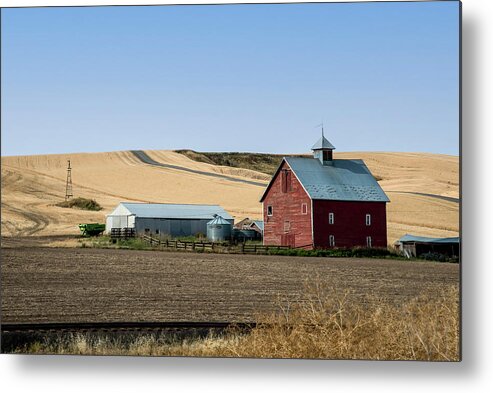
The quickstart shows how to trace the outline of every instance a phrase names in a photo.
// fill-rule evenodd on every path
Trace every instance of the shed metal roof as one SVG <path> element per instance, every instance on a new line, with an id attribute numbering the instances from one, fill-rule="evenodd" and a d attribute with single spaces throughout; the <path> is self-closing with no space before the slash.
<path id="1" fill-rule="evenodd" d="M 260 220 L 254 220 L 250 226 L 254 224 L 257 225 L 258 228 L 263 231 L 264 227 L 264 221 Z"/>
<path id="2" fill-rule="evenodd" d="M 428 243 L 439 243 L 443 244 L 460 243 L 460 237 L 440 238 L 433 238 L 416 236 L 408 234 L 406 234 L 397 241 L 402 243 L 407 242 Z"/>
<path id="3" fill-rule="evenodd" d="M 314 158 L 290 157 L 283 158 L 288 164 L 306 191 L 309 195 L 311 199 L 320 200 L 358 201 L 379 202 L 389 202 L 389 199 L 362 160 L 344 160 L 340 159 L 334 160 L 332 165 L 322 165 L 320 161 Z M 262 197 L 262 201 L 265 196 L 269 186 Z"/>
<path id="4" fill-rule="evenodd" d="M 210 220 L 215 218 L 215 215 L 219 215 L 225 219 L 232 219 L 234 218 L 219 205 L 206 205 L 184 204 L 168 204 L 146 203 L 136 203 L 122 202 L 111 215 L 121 215 L 122 212 L 126 211 L 131 215 L 144 218 L 158 218 L 181 219 L 206 219 Z"/>

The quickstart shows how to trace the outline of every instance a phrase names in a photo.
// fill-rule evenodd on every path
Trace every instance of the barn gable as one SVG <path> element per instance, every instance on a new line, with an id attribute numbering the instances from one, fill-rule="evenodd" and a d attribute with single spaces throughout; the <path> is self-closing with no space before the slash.
<path id="1" fill-rule="evenodd" d="M 306 193 L 308 195 L 307 191 L 304 187 L 302 183 L 296 175 L 296 174 L 292 169 L 289 164 L 286 157 L 283 157 L 283 158 L 279 166 L 274 174 L 261 197 L 260 202 L 263 202 L 268 193 L 273 185 L 275 183 L 278 176 L 281 171 L 281 169 L 285 169 L 287 168 L 291 169 L 292 172 L 300 184 L 303 189 Z M 286 179 L 285 178 L 286 184 L 288 179 Z"/>
<path id="2" fill-rule="evenodd" d="M 278 175 L 274 177 L 267 192 L 263 201 L 263 213 L 264 221 L 263 226 L 264 244 L 275 244 L 288 245 L 294 247 L 308 246 L 312 244 L 312 219 L 311 221 L 312 209 L 311 202 L 309 197 L 296 176 L 290 176 L 291 171 L 289 166 L 285 160 L 283 160 Z"/>

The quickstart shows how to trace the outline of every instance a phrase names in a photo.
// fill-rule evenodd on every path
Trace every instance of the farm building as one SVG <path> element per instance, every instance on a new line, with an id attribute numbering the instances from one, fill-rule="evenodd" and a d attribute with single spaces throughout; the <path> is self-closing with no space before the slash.
<path id="1" fill-rule="evenodd" d="M 323 135 L 313 147 L 313 157 L 284 157 L 261 198 L 263 213 L 263 233 L 264 245 L 284 245 L 307 248 L 340 248 L 360 246 L 365 247 L 387 247 L 386 205 L 388 198 L 362 160 L 333 159 L 334 146 Z"/>
<path id="2" fill-rule="evenodd" d="M 239 221 L 234 224 L 234 228 L 241 230 L 242 229 L 248 229 L 251 224 L 254 220 L 251 219 L 247 217 Z"/>
<path id="3" fill-rule="evenodd" d="M 263 233 L 263 221 L 259 220 L 253 220 L 248 217 L 242 220 L 241 220 L 234 225 L 233 238 L 238 241 L 255 240 L 261 240 Z"/>
<path id="4" fill-rule="evenodd" d="M 133 203 L 121 202 L 111 214 L 107 215 L 106 222 L 106 230 L 109 234 L 113 228 L 133 228 L 137 235 L 149 234 L 155 236 L 160 237 L 173 236 L 171 237 L 187 236 L 206 235 L 207 231 L 207 223 L 214 219 L 218 215 L 233 224 L 233 217 L 221 207 L 217 205 L 170 204 L 140 203 Z"/>
<path id="5" fill-rule="evenodd" d="M 261 235 L 262 235 L 263 231 L 263 221 L 261 220 L 254 220 L 247 218 L 246 218 L 234 224 L 234 228 L 240 230 L 253 230 L 257 232 Z"/>
<path id="6" fill-rule="evenodd" d="M 458 257 L 460 253 L 460 237 L 444 238 L 434 238 L 414 236 L 409 234 L 407 234 L 400 238 L 394 245 L 402 254 L 409 258 L 412 257 L 418 257 L 424 254 L 433 253 L 444 255 L 451 257 Z"/>

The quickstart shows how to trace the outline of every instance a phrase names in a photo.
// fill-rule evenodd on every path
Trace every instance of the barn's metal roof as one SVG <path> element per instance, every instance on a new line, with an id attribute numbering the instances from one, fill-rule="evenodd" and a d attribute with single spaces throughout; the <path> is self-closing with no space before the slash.
<path id="1" fill-rule="evenodd" d="M 228 221 L 221 216 L 217 215 L 219 216 L 216 217 L 212 220 L 207 223 L 207 225 L 231 225 L 231 222 Z"/>
<path id="2" fill-rule="evenodd" d="M 312 199 L 321 200 L 359 201 L 380 202 L 388 202 L 390 201 L 362 160 L 347 160 L 337 159 L 332 161 L 332 165 L 323 165 L 319 160 L 312 158 L 290 157 L 285 157 L 285 159 L 306 191 Z"/>
<path id="3" fill-rule="evenodd" d="M 460 243 L 460 237 L 442 238 L 433 238 L 416 236 L 408 234 L 406 234 L 397 241 L 401 243 L 407 242 L 428 243 L 438 243 L 445 244 Z"/>
<path id="4" fill-rule="evenodd" d="M 234 218 L 219 205 L 206 205 L 184 204 L 167 204 L 145 203 L 136 203 L 122 202 L 115 211 L 119 209 L 120 206 L 124 207 L 129 213 L 138 217 L 147 218 L 158 218 L 181 219 L 211 219 L 215 218 L 215 215 L 219 215 L 226 219 L 232 219 Z"/>
<path id="5" fill-rule="evenodd" d="M 260 220 L 253 220 L 252 224 L 250 226 L 254 224 L 257 225 L 258 228 L 263 231 L 264 227 L 264 221 Z"/>
<path id="6" fill-rule="evenodd" d="M 335 149 L 335 147 L 323 136 L 312 146 L 312 150 L 329 149 Z"/>

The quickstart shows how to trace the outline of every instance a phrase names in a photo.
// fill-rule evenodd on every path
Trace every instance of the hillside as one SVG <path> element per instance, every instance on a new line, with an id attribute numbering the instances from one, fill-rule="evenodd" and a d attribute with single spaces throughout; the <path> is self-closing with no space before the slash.
<path id="1" fill-rule="evenodd" d="M 2 236 L 77 234 L 77 224 L 83 222 L 105 222 L 105 216 L 121 201 L 220 204 L 237 219 L 261 217 L 261 205 L 258 201 L 268 180 L 272 169 L 278 165 L 280 156 L 272 155 L 268 158 L 242 153 L 241 157 L 227 153 L 221 158 L 221 153 L 207 153 L 197 161 L 186 155 L 171 151 L 147 151 L 138 156 L 135 152 L 125 151 L 106 153 L 90 153 L 2 157 L 1 185 L 2 189 L 1 212 L 1 224 Z M 457 236 L 459 227 L 459 162 L 458 157 L 441 155 L 410 153 L 352 153 L 335 153 L 335 158 L 360 158 L 364 160 L 392 201 L 388 206 L 388 219 L 389 241 L 393 242 L 405 233 L 428 236 Z M 64 199 L 67 159 L 71 159 L 74 195 L 95 200 L 102 205 L 103 210 L 96 212 L 62 208 L 55 205 Z M 228 165 L 217 165 L 218 161 Z M 257 160 L 263 163 L 260 167 Z"/>

